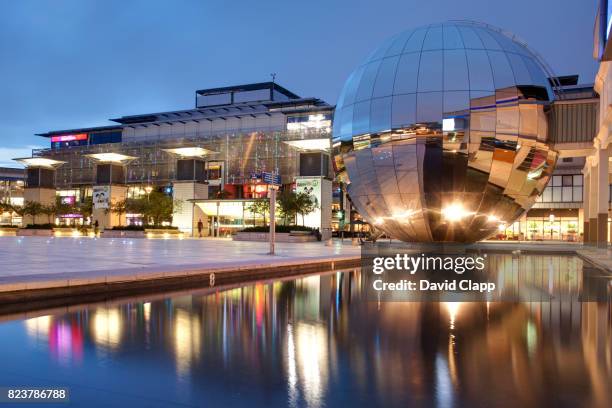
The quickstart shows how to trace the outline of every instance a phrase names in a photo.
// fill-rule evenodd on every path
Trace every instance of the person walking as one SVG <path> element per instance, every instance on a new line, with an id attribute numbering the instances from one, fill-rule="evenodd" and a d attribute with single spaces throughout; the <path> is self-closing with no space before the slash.
<path id="1" fill-rule="evenodd" d="M 99 229 L 99 224 L 98 220 L 95 220 L 94 225 L 94 234 L 97 238 L 98 235 Z"/>
<path id="2" fill-rule="evenodd" d="M 198 234 L 199 234 L 199 238 L 202 238 L 202 234 L 203 226 L 204 226 L 202 221 L 201 218 L 200 218 L 197 224 Z"/>

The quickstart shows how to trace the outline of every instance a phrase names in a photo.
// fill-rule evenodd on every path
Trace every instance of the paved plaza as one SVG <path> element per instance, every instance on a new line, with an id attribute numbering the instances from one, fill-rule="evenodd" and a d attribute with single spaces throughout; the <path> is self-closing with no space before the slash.
<path id="1" fill-rule="evenodd" d="M 270 246 L 265 242 L 238 242 L 229 240 L 189 239 L 184 240 L 63 238 L 29 237 L 0 237 L 0 257 L 2 265 L 0 269 L 0 285 L 18 282 L 30 282 L 43 280 L 96 277 L 103 276 L 136 275 L 143 276 L 147 274 L 178 272 L 182 270 L 236 268 L 291 265 L 359 257 L 360 249 L 347 240 L 342 243 L 336 241 L 329 247 L 320 242 L 295 244 L 276 243 L 276 256 L 267 255 Z"/>

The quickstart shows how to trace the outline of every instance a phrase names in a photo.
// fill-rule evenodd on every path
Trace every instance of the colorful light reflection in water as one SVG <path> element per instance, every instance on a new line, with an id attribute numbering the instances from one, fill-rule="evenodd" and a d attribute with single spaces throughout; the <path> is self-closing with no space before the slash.
<path id="1" fill-rule="evenodd" d="M 611 302 L 451 303 L 366 302 L 360 269 L 272 283 L 263 283 L 214 292 L 185 293 L 171 298 L 138 300 L 104 306 L 96 306 L 61 315 L 47 315 L 0 324 L 0 384 L 54 384 L 71 386 L 75 406 L 167 406 L 171 403 L 214 406 L 282 406 L 305 407 L 334 406 L 480 406 L 612 406 L 612 311 Z M 568 286 L 580 291 L 583 271 L 581 262 L 554 259 L 536 264 L 533 279 L 545 289 Z M 499 260 L 495 273 L 508 274 L 508 264 Z M 602 275 L 601 282 L 605 286 L 611 279 Z"/>

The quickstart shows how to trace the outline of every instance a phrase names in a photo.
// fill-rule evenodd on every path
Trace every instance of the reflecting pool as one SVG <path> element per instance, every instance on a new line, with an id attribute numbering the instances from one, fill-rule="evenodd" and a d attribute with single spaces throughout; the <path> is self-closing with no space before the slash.
<path id="1" fill-rule="evenodd" d="M 363 271 L 353 270 L 224 289 L 204 290 L 72 308 L 59 313 L 45 312 L 23 320 L 6 316 L 0 326 L 0 386 L 63 386 L 71 388 L 71 406 L 93 407 L 98 406 L 164 407 L 168 406 L 253 407 L 364 407 L 427 406 L 438 407 L 477 406 L 524 407 L 563 406 L 612 406 L 612 308 L 610 302 L 540 302 L 460 303 L 374 302 L 366 300 Z M 581 280 L 584 264 L 573 257 L 560 262 L 557 256 L 546 256 L 550 265 L 573 265 L 573 279 Z M 609 285 L 610 275 L 600 274 L 601 286 Z M 555 279 L 568 279 L 565 273 L 551 275 Z"/>

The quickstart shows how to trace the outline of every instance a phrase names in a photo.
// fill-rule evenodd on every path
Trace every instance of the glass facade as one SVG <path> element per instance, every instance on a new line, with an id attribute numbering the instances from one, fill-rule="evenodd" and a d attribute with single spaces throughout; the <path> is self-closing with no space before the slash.
<path id="1" fill-rule="evenodd" d="M 335 166 L 348 189 L 352 201 L 362 216 L 387 234 L 406 241 L 441 241 L 474 242 L 495 234 L 501 224 L 510 224 L 531 207 L 546 186 L 556 162 L 557 154 L 549 148 L 546 113 L 554 94 L 547 79 L 550 75 L 543 64 L 526 46 L 500 30 L 481 24 L 465 22 L 448 22 L 407 31 L 388 40 L 348 77 L 337 105 L 333 129 Z"/>
<path id="2" fill-rule="evenodd" d="M 582 203 L 583 199 L 583 174 L 571 174 L 569 175 L 553 175 L 548 185 L 544 190 L 542 195 L 538 198 L 537 202 L 546 203 Z"/>

